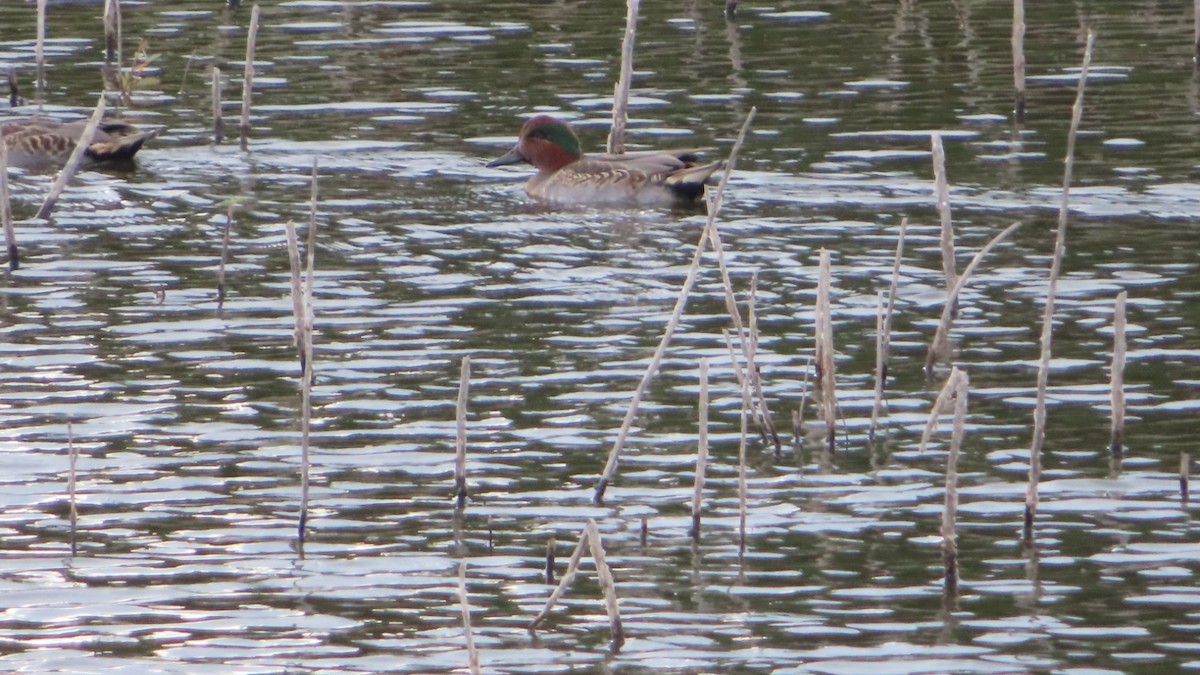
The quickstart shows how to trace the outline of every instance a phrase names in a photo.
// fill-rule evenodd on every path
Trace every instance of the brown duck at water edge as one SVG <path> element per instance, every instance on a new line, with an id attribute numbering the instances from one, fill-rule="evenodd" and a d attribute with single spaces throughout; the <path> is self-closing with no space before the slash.
<path id="1" fill-rule="evenodd" d="M 0 127 L 7 150 L 9 166 L 37 170 L 64 164 L 77 144 L 87 125 L 87 119 L 66 122 L 45 118 L 6 120 L 0 123 Z M 97 128 L 85 152 L 85 161 L 93 164 L 126 161 L 130 161 L 146 141 L 158 135 L 162 130 L 143 131 L 131 125 L 120 122 L 102 122 Z"/>
<path id="2" fill-rule="evenodd" d="M 696 165 L 697 154 L 704 149 L 688 149 L 634 152 L 618 155 L 583 155 L 577 136 L 568 124 L 551 116 L 539 115 L 524 122 L 516 146 L 505 155 L 488 163 L 488 167 L 527 162 L 539 170 L 527 183 L 526 191 L 533 198 L 550 202 L 569 205 L 603 204 L 629 206 L 667 206 L 693 203 L 703 194 L 704 186 L 721 166 L 721 162 Z"/>

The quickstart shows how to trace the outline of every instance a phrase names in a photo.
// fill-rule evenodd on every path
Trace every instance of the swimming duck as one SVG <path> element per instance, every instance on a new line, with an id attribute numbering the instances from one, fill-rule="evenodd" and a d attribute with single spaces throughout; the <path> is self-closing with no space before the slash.
<path id="1" fill-rule="evenodd" d="M 578 138 L 568 123 L 547 115 L 539 115 L 526 121 L 522 127 L 516 145 L 505 155 L 488 163 L 488 167 L 527 162 L 539 170 L 526 184 L 526 192 L 535 199 L 562 204 L 604 204 L 638 206 L 666 206 L 692 203 L 702 196 L 705 184 L 723 163 L 696 164 L 697 155 L 702 149 L 632 152 L 619 155 L 583 155 Z"/>
<path id="2" fill-rule="evenodd" d="M 0 121 L 0 130 L 7 148 L 9 166 L 30 169 L 39 169 L 65 163 L 88 124 L 86 119 L 66 122 L 45 118 L 30 118 Z M 85 153 L 85 162 L 98 163 L 131 160 L 146 141 L 158 135 L 161 130 L 144 131 L 123 122 L 107 122 L 98 126 Z"/>

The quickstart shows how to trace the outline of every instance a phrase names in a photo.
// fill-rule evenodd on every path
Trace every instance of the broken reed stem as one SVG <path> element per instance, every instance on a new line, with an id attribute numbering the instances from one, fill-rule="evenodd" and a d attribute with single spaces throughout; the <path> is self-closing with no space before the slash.
<path id="1" fill-rule="evenodd" d="M 945 154 L 941 134 L 934 131 L 931 135 L 932 157 L 935 186 L 936 207 L 939 215 L 940 227 L 940 243 L 946 287 L 948 293 L 954 288 L 957 282 L 956 260 L 953 229 L 951 215 L 948 181 L 945 165 Z"/>
<path id="2" fill-rule="evenodd" d="M 9 97 L 10 107 L 19 107 L 21 99 L 19 93 L 19 86 L 16 74 L 15 67 L 9 66 L 7 73 L 7 79 L 9 90 Z"/>
<path id="3" fill-rule="evenodd" d="M 119 0 L 105 0 L 103 16 L 105 35 L 105 64 L 112 64 L 117 58 L 120 36 L 120 25 L 121 17 Z M 118 69 L 121 65 L 118 59 L 117 63 Z"/>
<path id="4" fill-rule="evenodd" d="M 1042 321 L 1041 341 L 1041 354 L 1038 368 L 1033 436 L 1030 452 L 1030 464 L 1024 516 L 1023 538 L 1028 544 L 1033 542 L 1033 525 L 1038 504 L 1038 493 L 1041 470 L 1041 453 L 1045 438 L 1046 408 L 1046 393 L 1050 363 L 1056 290 L 1065 252 L 1065 243 L 1069 210 L 1069 193 L 1072 176 L 1075 142 L 1082 114 L 1086 81 L 1092 57 L 1095 37 L 1094 32 L 1089 30 L 1080 73 L 1077 94 L 1072 110 L 1072 117 L 1069 129 L 1064 167 L 1063 190 L 1058 219 L 1055 245 L 1049 274 L 1047 294 Z"/>
<path id="5" fill-rule="evenodd" d="M 617 650 L 625 643 L 625 636 L 620 616 L 615 582 L 605 556 L 603 542 L 594 519 L 588 519 L 586 526 L 587 535 L 594 563 L 605 598 L 605 605 L 610 623 L 611 639 L 611 646 L 613 650 Z"/>
<path id="6" fill-rule="evenodd" d="M 466 587 L 466 561 L 460 561 L 458 577 L 457 593 L 459 597 L 463 624 L 466 650 L 468 655 L 468 667 L 471 675 L 481 675 L 481 671 L 478 652 L 474 642 L 470 613 L 471 609 Z"/>
<path id="7" fill-rule="evenodd" d="M 622 45 L 622 52 L 619 79 L 615 86 L 612 112 L 613 116 L 610 132 L 607 141 L 607 152 L 611 154 L 621 154 L 625 152 L 624 140 L 627 118 L 627 108 L 632 76 L 633 60 L 640 0 L 627 0 L 627 20 Z"/>
<path id="8" fill-rule="evenodd" d="M 310 308 L 305 304 L 310 295 L 306 290 L 302 289 L 299 250 L 294 222 L 289 221 L 286 226 L 288 251 L 291 270 L 291 281 L 295 326 L 295 337 L 301 358 L 301 501 L 298 528 L 298 551 L 302 559 L 305 540 L 309 497 L 311 406 L 311 356 L 312 352 Z"/>
<path id="9" fill-rule="evenodd" d="M 90 118 L 64 167 L 58 174 L 55 181 L 35 217 L 39 219 L 47 219 L 55 206 L 59 196 L 75 173 L 82 160 L 94 134 L 102 118 L 106 108 L 105 95 L 101 94 Z"/>
<path id="10" fill-rule="evenodd" d="M 69 459 L 68 487 L 69 499 L 70 548 L 72 558 L 77 555 L 77 522 L 78 518 L 77 505 L 77 473 L 78 449 L 74 443 L 72 422 L 67 421 Z"/>
<path id="11" fill-rule="evenodd" d="M 533 619 L 528 627 L 529 632 L 535 631 L 548 615 L 564 592 L 573 582 L 583 553 L 587 545 L 588 531 L 586 527 L 580 532 L 579 540 L 570 558 L 566 569 L 558 584 L 548 599 L 546 605 L 537 616 Z"/>
<path id="12" fill-rule="evenodd" d="M 1110 381 L 1111 389 L 1110 396 L 1112 412 L 1110 449 L 1116 471 L 1119 474 L 1123 453 L 1123 438 L 1125 414 L 1124 374 L 1126 359 L 1126 309 L 1127 291 L 1121 291 L 1116 298 L 1114 309 L 1113 336 L 1113 354 L 1110 373 Z"/>
<path id="13" fill-rule="evenodd" d="M 40 108 L 44 101 L 45 79 L 45 54 L 44 45 L 46 37 L 47 9 L 47 0 L 37 0 L 37 18 L 35 52 L 36 73 L 35 88 L 37 103 Z"/>
<path id="14" fill-rule="evenodd" d="M 224 135 L 224 125 L 222 109 L 222 93 L 223 87 L 221 79 L 221 71 L 219 67 L 213 66 L 211 70 L 211 100 L 213 124 L 213 141 L 214 145 L 218 145 L 223 141 Z"/>
<path id="15" fill-rule="evenodd" d="M 893 317 L 900 269 L 904 249 L 908 220 L 906 215 L 901 220 L 899 230 L 890 286 L 887 294 L 886 311 L 883 307 L 884 295 L 880 294 L 880 308 L 877 335 L 877 343 L 875 387 L 869 434 L 869 440 L 874 440 L 882 405 L 884 390 L 886 383 L 890 349 L 891 326 Z"/>
<path id="16" fill-rule="evenodd" d="M 556 540 L 552 535 L 547 542 L 545 560 L 545 576 L 546 584 L 550 585 L 554 583 L 555 550 L 556 544 Z"/>
<path id="17" fill-rule="evenodd" d="M 224 227 L 222 246 L 218 275 L 218 280 L 217 289 L 218 295 L 217 299 L 218 311 L 222 310 L 224 300 L 226 296 L 225 275 L 230 241 L 234 210 L 234 205 L 231 201 L 228 206 L 226 221 Z"/>
<path id="18" fill-rule="evenodd" d="M 703 492 L 706 476 L 709 448 L 708 434 L 709 418 L 709 359 L 701 359 L 699 369 L 699 398 L 698 445 L 693 494 L 691 504 L 692 523 L 691 534 L 693 541 L 698 542 L 700 538 L 700 532 Z"/>
<path id="19" fill-rule="evenodd" d="M 830 255 L 827 249 L 821 249 L 819 260 L 819 274 L 815 312 L 816 350 L 816 389 L 820 396 L 820 409 L 826 425 L 826 444 L 828 452 L 832 455 L 836 449 L 836 404 L 835 391 L 836 387 L 832 322 L 829 296 L 831 283 Z"/>
<path id="20" fill-rule="evenodd" d="M 248 150 L 249 121 L 254 71 L 254 57 L 256 45 L 256 40 L 260 17 L 260 6 L 256 3 L 253 7 L 248 31 L 246 55 L 243 83 L 241 120 L 240 127 L 240 149 L 244 152 Z"/>
<path id="21" fill-rule="evenodd" d="M 759 408 L 755 417 L 760 427 L 760 431 L 764 436 L 764 442 L 769 442 L 773 444 L 776 458 L 782 457 L 782 445 L 767 404 L 760 369 L 757 362 L 758 346 L 760 337 L 756 306 L 758 274 L 756 270 L 752 273 L 748 303 L 749 335 L 743 339 L 748 340 L 748 349 L 743 349 L 749 356 L 747 367 L 747 374 L 753 387 L 753 392 L 759 402 Z"/>
<path id="22" fill-rule="evenodd" d="M 465 507 L 467 496 L 466 465 L 466 410 L 470 376 L 470 356 L 464 356 L 461 363 L 459 388 L 456 404 L 456 448 L 455 471 L 455 494 L 456 506 L 459 510 Z"/>
<path id="23" fill-rule="evenodd" d="M 1181 453 L 1180 459 L 1179 480 L 1181 499 L 1181 503 L 1186 506 L 1189 500 L 1189 495 L 1190 457 L 1190 453 Z"/>
<path id="24" fill-rule="evenodd" d="M 2 133 L 0 133 L 0 224 L 3 228 L 6 245 L 8 265 L 10 271 L 16 271 L 19 267 L 19 253 L 16 241 L 12 215 L 7 172 L 7 146 L 4 141 Z"/>
<path id="25" fill-rule="evenodd" d="M 993 238 L 973 257 L 948 294 L 934 337 L 929 346 L 924 368 L 927 375 L 931 374 L 935 363 L 939 357 L 947 354 L 949 350 L 949 334 L 952 329 L 954 318 L 960 295 L 978 266 L 991 250 L 1005 239 L 1021 226 L 1021 222 L 1015 222 Z"/>
<path id="26" fill-rule="evenodd" d="M 716 251 L 716 217 L 719 212 L 725 190 L 750 123 L 757 112 L 752 108 L 747 117 L 731 152 L 714 197 L 708 204 L 708 220 L 699 240 L 685 280 L 681 288 L 671 316 L 664 330 L 664 334 L 634 393 L 620 429 L 612 447 L 604 469 L 595 487 L 593 501 L 597 505 L 602 504 L 605 491 L 615 475 L 619 460 L 619 456 L 637 413 L 641 401 L 653 376 L 657 372 L 670 341 L 681 320 L 688 296 L 697 279 L 705 248 L 708 242 L 712 241 Z M 728 286 L 728 275 L 723 275 Z"/>
<path id="27" fill-rule="evenodd" d="M 806 361 L 804 376 L 802 383 L 801 397 L 800 402 L 793 414 L 793 432 L 795 437 L 794 441 L 796 446 L 796 456 L 799 463 L 800 459 L 800 449 L 803 443 L 803 427 L 805 406 L 810 394 L 810 376 L 812 372 L 813 358 L 809 357 Z"/>
<path id="28" fill-rule="evenodd" d="M 725 10 L 725 14 L 728 20 L 732 20 L 736 15 L 737 10 L 738 0 L 726 0 Z"/>
<path id="29" fill-rule="evenodd" d="M 1026 29 L 1025 18 L 1024 0 L 1013 0 L 1013 21 L 1011 41 L 1015 95 L 1014 110 L 1015 119 L 1019 124 L 1024 122 L 1026 107 L 1026 83 L 1025 79 L 1026 63 L 1024 51 L 1024 38 Z M 1200 12 L 1197 17 L 1197 49 L 1200 54 Z M 1200 7 L 1200 0 L 1196 1 Z"/>
<path id="30" fill-rule="evenodd" d="M 958 588 L 958 561 L 956 523 L 958 503 L 958 475 L 957 466 L 964 434 L 968 400 L 969 378 L 965 371 L 954 368 L 946 385 L 947 389 L 953 388 L 955 399 L 955 410 L 951 442 L 946 464 L 945 495 L 942 528 L 942 537 L 944 568 L 944 592 L 948 595 L 956 595 Z"/>
<path id="31" fill-rule="evenodd" d="M 742 405 L 740 421 L 740 429 L 738 453 L 738 473 L 739 527 L 739 567 L 743 566 L 747 543 L 747 495 L 746 472 L 746 451 L 749 419 L 753 412 L 749 382 L 748 378 L 743 381 L 741 389 Z"/>

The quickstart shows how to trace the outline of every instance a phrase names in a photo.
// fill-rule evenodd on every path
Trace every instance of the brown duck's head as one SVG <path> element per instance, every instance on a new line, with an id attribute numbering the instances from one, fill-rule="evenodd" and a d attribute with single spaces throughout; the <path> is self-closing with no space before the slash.
<path id="1" fill-rule="evenodd" d="M 488 167 L 527 162 L 544 172 L 553 172 L 580 159 L 582 155 L 578 138 L 567 123 L 547 115 L 539 115 L 526 121 L 522 127 L 517 144 L 505 155 L 488 163 Z"/>

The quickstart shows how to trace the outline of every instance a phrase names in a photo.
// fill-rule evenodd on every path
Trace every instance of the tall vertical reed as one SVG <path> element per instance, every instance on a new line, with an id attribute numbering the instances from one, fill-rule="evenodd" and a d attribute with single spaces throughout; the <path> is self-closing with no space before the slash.
<path id="1" fill-rule="evenodd" d="M 103 16 L 105 35 L 105 63 L 111 65 L 115 62 L 118 69 L 121 67 L 120 50 L 122 23 L 120 0 L 105 0 Z"/>
<path id="2" fill-rule="evenodd" d="M 77 502 L 77 473 L 78 449 L 73 440 L 73 428 L 69 419 L 67 423 L 69 459 L 68 483 L 69 505 L 70 545 L 71 556 L 75 557 L 77 553 L 77 523 L 78 519 Z"/>
<path id="3" fill-rule="evenodd" d="M 480 665 L 479 655 L 474 642 L 470 613 L 471 608 L 466 586 L 466 562 L 461 560 L 458 572 L 457 594 L 459 598 L 464 630 L 465 644 L 468 657 L 468 667 L 471 675 L 481 675 L 482 671 Z"/>
<path id="4" fill-rule="evenodd" d="M 38 107 L 42 106 L 45 100 L 44 95 L 46 86 L 45 75 L 45 50 L 44 45 L 46 37 L 47 9 L 47 0 L 37 0 L 37 18 L 35 51 L 36 73 L 35 89 Z"/>
<path id="5" fill-rule="evenodd" d="M 295 324 L 295 335 L 301 358 L 301 499 L 298 527 L 298 550 L 300 557 L 304 557 L 310 486 L 311 383 L 312 353 L 310 308 L 306 303 L 309 294 L 302 288 L 300 259 L 295 226 L 290 220 L 286 225 L 287 241 L 291 271 L 291 283 Z"/>
<path id="6" fill-rule="evenodd" d="M 464 356 L 461 363 L 459 388 L 456 404 L 456 449 L 455 472 L 455 493 L 456 507 L 460 509 L 465 507 L 468 494 L 466 475 L 466 411 L 470 377 L 470 356 Z"/>
<path id="7" fill-rule="evenodd" d="M 554 584 L 555 553 L 556 541 L 555 537 L 551 536 L 548 540 L 546 545 L 545 564 L 545 576 L 546 584 Z"/>
<path id="8" fill-rule="evenodd" d="M 248 150 L 248 139 L 250 124 L 250 113 L 254 71 L 254 63 L 257 35 L 260 19 L 260 6 L 256 3 L 253 7 L 248 32 L 244 74 L 243 79 L 242 105 L 240 129 L 240 149 L 244 152 Z"/>
<path id="9" fill-rule="evenodd" d="M 1025 18 L 1024 0 L 1013 0 L 1013 21 L 1011 41 L 1015 95 L 1014 108 L 1014 117 L 1019 124 L 1024 122 L 1026 107 L 1026 82 L 1025 78 L 1026 64 L 1024 49 L 1024 38 L 1026 29 Z M 1198 14 L 1197 25 L 1197 49 L 1200 50 L 1200 14 Z"/>
<path id="10" fill-rule="evenodd" d="M 1025 504 L 1023 536 L 1026 543 L 1032 543 L 1034 537 L 1033 526 L 1038 503 L 1042 448 L 1045 440 L 1046 406 L 1046 390 L 1048 383 L 1056 292 L 1064 255 L 1069 209 L 1069 193 L 1072 177 L 1075 142 L 1082 114 L 1086 81 L 1092 58 L 1095 36 L 1094 31 L 1089 31 L 1080 73 L 1077 94 L 1072 110 L 1064 167 L 1063 187 L 1053 256 L 1049 274 L 1047 294 L 1042 321 L 1041 344 L 1041 355 L 1038 369 L 1033 436 L 1030 452 L 1030 464 Z"/>
<path id="11" fill-rule="evenodd" d="M 734 144 L 714 197 L 708 201 L 709 211 L 706 225 L 702 233 L 685 279 L 678 296 L 671 316 L 664 330 L 664 334 L 634 393 L 601 475 L 594 489 L 593 502 L 602 505 L 605 491 L 615 475 L 619 462 L 619 457 L 642 400 L 654 375 L 658 371 L 667 348 L 679 324 L 691 290 L 697 279 L 705 248 L 711 240 L 716 248 L 716 217 L 719 212 L 725 190 L 750 123 L 754 118 L 756 110 L 752 108 L 748 115 Z"/>
<path id="12" fill-rule="evenodd" d="M 941 134 L 936 132 L 931 134 L 932 158 L 935 183 L 935 196 L 940 225 L 940 243 L 947 294 L 953 289 L 957 282 L 957 271 L 953 228 L 951 214 L 948 180 L 945 165 L 945 154 Z"/>
<path id="13" fill-rule="evenodd" d="M 213 141 L 214 145 L 219 145 L 222 141 L 224 137 L 224 124 L 222 106 L 222 94 L 223 86 L 221 78 L 221 71 L 219 67 L 213 66 L 211 70 L 211 103 L 213 123 Z"/>
<path id="14" fill-rule="evenodd" d="M 42 205 L 36 215 L 38 219 L 47 219 L 57 202 L 59 196 L 75 173 L 85 154 L 85 150 L 89 145 L 106 109 L 105 96 L 101 94 L 91 116 L 65 165 L 58 174 Z"/>
<path id="15" fill-rule="evenodd" d="M 2 133 L 0 133 L 0 224 L 3 228 L 6 245 L 8 265 L 11 272 L 19 269 L 19 254 L 12 217 L 7 171 L 7 146 L 4 141 Z"/>
<path id="16" fill-rule="evenodd" d="M 691 534 L 693 541 L 699 541 L 702 509 L 703 492 L 706 476 L 709 448 L 708 434 L 709 418 L 709 359 L 701 359 L 699 369 L 698 444 L 693 493 L 691 504 L 692 523 Z"/>
<path id="17" fill-rule="evenodd" d="M 610 133 L 607 140 L 607 151 L 611 154 L 620 154 L 625 151 L 624 138 L 627 120 L 627 108 L 632 76 L 633 60 L 640 0 L 627 0 L 627 20 L 622 45 L 622 54 L 619 79 L 614 88 L 613 117 Z"/>
<path id="18" fill-rule="evenodd" d="M 826 449 L 831 456 L 836 451 L 836 426 L 837 420 L 836 387 L 832 319 L 829 294 L 831 284 L 830 255 L 827 249 L 821 249 L 820 256 L 815 318 L 816 322 L 816 389 L 819 395 L 819 405 L 826 428 Z"/>
<path id="19" fill-rule="evenodd" d="M 968 400 L 969 380 L 967 373 L 955 368 L 947 382 L 946 387 L 954 387 L 955 409 L 950 450 L 947 458 L 945 484 L 945 494 L 942 527 L 944 574 L 944 591 L 951 595 L 957 594 L 958 586 L 958 560 L 956 522 L 958 503 L 958 472 L 957 468 L 964 434 Z"/>
<path id="20" fill-rule="evenodd" d="M 877 324 L 877 340 L 875 386 L 869 434 L 869 440 L 874 441 L 876 431 L 881 410 L 884 390 L 886 383 L 890 351 L 891 324 L 894 313 L 899 274 L 904 248 L 908 221 L 906 216 L 901 218 L 899 229 L 890 285 L 886 297 L 886 311 L 883 307 L 884 295 L 880 293 L 880 309 Z"/>
<path id="21" fill-rule="evenodd" d="M 1126 358 L 1126 309 L 1127 291 L 1122 291 L 1117 295 L 1114 307 L 1113 338 L 1113 354 L 1110 372 L 1111 430 L 1110 452 L 1112 457 L 1114 473 L 1119 475 L 1124 452 L 1123 441 L 1125 414 L 1124 376 Z"/>

